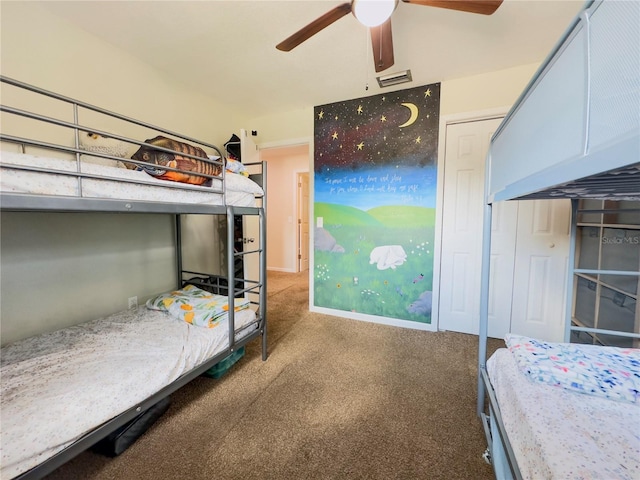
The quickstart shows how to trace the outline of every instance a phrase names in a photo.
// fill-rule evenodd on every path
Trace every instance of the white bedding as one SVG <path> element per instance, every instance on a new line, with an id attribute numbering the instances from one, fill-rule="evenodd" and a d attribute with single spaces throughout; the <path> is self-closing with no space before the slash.
<path id="1" fill-rule="evenodd" d="M 20 341 L 3 348 L 1 357 L 0 438 L 1 478 L 11 478 L 36 466 L 99 425 L 136 405 L 228 346 L 228 323 L 226 317 L 217 328 L 194 327 L 165 313 L 140 307 L 79 325 Z M 247 309 L 235 313 L 235 331 L 255 321 L 255 311 Z M 258 327 L 255 323 L 235 335 L 241 338 Z"/>
<path id="2" fill-rule="evenodd" d="M 519 371 L 513 355 L 506 349 L 498 349 L 487 362 L 487 368 L 492 385 L 495 390 L 503 421 L 519 467 L 524 479 L 574 479 L 631 480 L 640 478 L 640 405 L 622 402 L 576 392 L 530 380 Z"/>
<path id="3" fill-rule="evenodd" d="M 157 179 L 144 172 L 91 163 L 82 161 L 80 168 L 81 172 L 111 178 L 105 179 L 83 178 L 81 189 L 77 177 L 64 174 L 46 173 L 2 168 L 0 174 L 0 190 L 4 193 L 26 193 L 46 195 L 55 195 L 91 198 L 106 198 L 145 201 L 155 201 L 179 203 L 192 203 L 218 205 L 255 206 L 255 197 L 264 195 L 262 188 L 251 180 L 239 174 L 227 173 L 225 177 L 225 187 L 226 201 L 223 194 L 211 192 L 212 188 L 220 189 L 221 181 L 213 179 L 212 187 L 194 187 L 184 188 L 184 184 Z M 24 165 L 70 172 L 75 172 L 77 168 L 76 161 L 59 158 L 53 158 L 4 151 L 0 153 L 0 161 L 5 165 Z M 137 181 L 151 184 L 147 185 L 119 181 L 119 179 Z"/>

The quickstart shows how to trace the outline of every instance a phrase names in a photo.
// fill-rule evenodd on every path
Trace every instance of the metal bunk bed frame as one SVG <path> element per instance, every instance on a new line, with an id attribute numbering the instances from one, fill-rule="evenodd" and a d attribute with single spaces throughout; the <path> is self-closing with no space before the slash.
<path id="1" fill-rule="evenodd" d="M 261 207 L 243 207 L 224 205 L 184 204 L 98 198 L 65 197 L 25 194 L 0 193 L 0 211 L 35 212 L 151 213 L 172 215 L 175 219 L 176 285 L 181 288 L 194 275 L 208 280 L 208 286 L 213 286 L 218 294 L 228 295 L 229 311 L 229 344 L 227 348 L 138 404 L 99 426 L 50 458 L 14 478 L 23 480 L 41 478 L 55 470 L 166 397 L 205 372 L 231 354 L 261 336 L 261 354 L 263 362 L 267 360 L 266 263 L 266 202 L 263 196 Z M 72 123 L 2 105 L 0 111 L 7 113 L 73 129 L 75 133 L 75 148 L 0 133 L 0 140 L 21 145 L 23 153 L 26 145 L 75 154 L 78 167 L 81 155 L 89 155 L 118 161 L 122 158 L 95 152 L 88 152 L 79 148 L 79 131 L 89 131 L 133 144 L 145 145 L 139 141 L 84 126 L 78 123 L 78 109 L 83 108 L 213 149 L 220 155 L 220 164 L 224 165 L 224 156 L 216 146 L 82 102 L 0 75 L 0 82 L 4 83 L 67 103 L 72 105 L 74 119 Z M 227 252 L 226 277 L 184 270 L 182 263 L 182 239 L 181 216 L 184 214 L 225 215 L 227 228 L 226 241 Z M 246 294 L 257 296 L 259 302 L 251 301 L 257 308 L 256 315 L 257 329 L 239 340 L 235 339 L 234 318 L 234 298 Z M 234 219 L 239 216 L 258 216 L 260 233 L 257 248 L 248 251 L 234 252 Z M 259 259 L 259 279 L 235 278 L 235 261 L 248 255 L 257 255 Z M 103 178 L 98 176 L 80 172 L 79 167 L 77 172 L 41 170 L 47 172 L 77 177 L 80 188 L 83 178 Z M 190 190 L 198 188 L 183 183 L 167 182 L 167 187 Z M 266 165 L 263 161 L 261 173 L 254 176 L 265 189 Z M 35 170 L 29 167 L 7 165 L 11 168 L 23 170 Z M 212 193 L 224 193 L 224 191 L 211 188 Z M 157 147 L 158 150 L 176 153 L 172 150 Z M 236 288 L 237 282 L 242 282 L 245 288 Z M 202 160 L 198 157 L 182 153 L 181 155 Z M 221 168 L 224 183 L 225 169 Z M 126 159 L 132 163 L 137 161 Z"/>

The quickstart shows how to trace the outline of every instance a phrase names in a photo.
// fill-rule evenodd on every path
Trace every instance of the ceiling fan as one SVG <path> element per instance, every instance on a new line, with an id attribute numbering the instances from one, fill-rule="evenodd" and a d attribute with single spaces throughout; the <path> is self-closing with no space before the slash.
<path id="1" fill-rule="evenodd" d="M 375 67 L 375 72 L 380 72 L 394 65 L 394 58 L 392 36 L 391 15 L 398 4 L 398 0 L 353 0 L 335 7 L 277 45 L 276 49 L 288 52 L 350 12 L 362 23 L 370 28 Z M 405 3 L 443 8 L 479 14 L 490 15 L 494 13 L 504 0 L 401 0 Z"/>

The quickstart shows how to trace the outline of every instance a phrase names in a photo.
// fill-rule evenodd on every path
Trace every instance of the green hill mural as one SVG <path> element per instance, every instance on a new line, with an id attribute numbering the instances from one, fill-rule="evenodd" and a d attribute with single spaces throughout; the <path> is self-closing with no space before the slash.
<path id="1" fill-rule="evenodd" d="M 314 203 L 315 218 L 322 217 L 324 225 L 374 226 L 397 227 L 406 228 L 407 224 L 415 227 L 433 227 L 435 224 L 435 209 L 423 207 L 405 206 L 386 206 L 378 207 L 365 211 L 352 207 L 344 205 L 325 203 Z"/>
<path id="2" fill-rule="evenodd" d="M 422 207 L 410 206 L 382 206 L 368 210 L 367 213 L 384 225 L 388 227 L 400 227 L 405 228 L 409 225 L 416 227 L 431 227 L 435 225 L 435 209 Z"/>
<path id="3" fill-rule="evenodd" d="M 366 212 L 350 206 L 326 203 L 314 203 L 314 214 L 315 218 L 322 217 L 324 226 L 331 225 L 367 226 L 383 226 L 381 222 Z"/>

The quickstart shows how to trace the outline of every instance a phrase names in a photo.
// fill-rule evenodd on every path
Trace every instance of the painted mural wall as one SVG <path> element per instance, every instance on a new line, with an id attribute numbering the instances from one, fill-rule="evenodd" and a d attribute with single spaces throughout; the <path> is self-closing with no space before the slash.
<path id="1" fill-rule="evenodd" d="M 314 107 L 314 218 L 315 222 L 314 259 L 314 306 L 332 309 L 431 324 L 435 222 L 440 83 L 380 95 Z"/>

